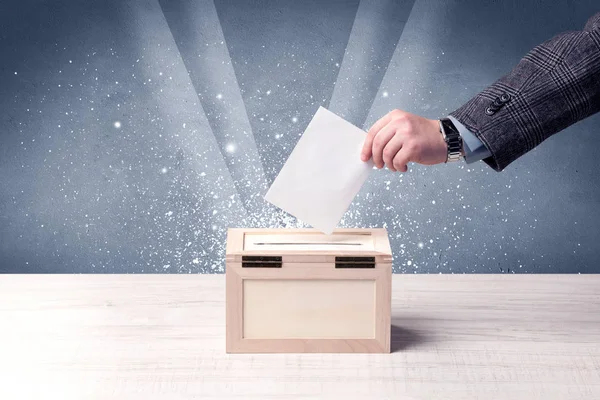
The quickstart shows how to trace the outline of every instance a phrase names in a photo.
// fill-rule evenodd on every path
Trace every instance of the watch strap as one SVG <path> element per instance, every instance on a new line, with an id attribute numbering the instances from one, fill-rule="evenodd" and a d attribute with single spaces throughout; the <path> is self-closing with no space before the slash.
<path id="1" fill-rule="evenodd" d="M 462 152 L 463 145 L 461 136 L 458 130 L 453 123 L 449 118 L 442 118 L 439 120 L 440 126 L 440 131 L 442 134 L 447 145 L 447 157 L 446 162 L 460 161 L 463 157 Z"/>

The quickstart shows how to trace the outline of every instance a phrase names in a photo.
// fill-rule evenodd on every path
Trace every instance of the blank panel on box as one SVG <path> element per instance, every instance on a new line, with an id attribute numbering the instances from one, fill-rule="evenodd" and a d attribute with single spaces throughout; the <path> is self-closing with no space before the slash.
<path id="1" fill-rule="evenodd" d="M 243 279 L 243 338 L 250 339 L 295 338 L 312 339 L 334 339 L 359 338 L 370 339 L 375 338 L 376 298 L 376 282 L 372 280 L 312 280 Z"/>

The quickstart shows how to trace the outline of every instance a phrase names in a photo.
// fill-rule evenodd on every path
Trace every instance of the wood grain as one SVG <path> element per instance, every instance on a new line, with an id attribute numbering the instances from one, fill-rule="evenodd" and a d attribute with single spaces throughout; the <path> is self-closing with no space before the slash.
<path id="1" fill-rule="evenodd" d="M 420 399 L 600 399 L 600 275 L 393 275 L 391 354 L 225 354 L 225 276 L 219 275 L 5 275 L 0 276 L 0 399 Z"/>

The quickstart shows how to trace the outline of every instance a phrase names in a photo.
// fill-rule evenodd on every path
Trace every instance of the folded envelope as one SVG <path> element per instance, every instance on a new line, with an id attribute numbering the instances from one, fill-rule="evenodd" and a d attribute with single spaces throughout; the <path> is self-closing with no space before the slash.
<path id="1" fill-rule="evenodd" d="M 294 216 L 299 220 L 326 234 L 331 234 L 347 210 L 356 195 L 368 177 L 373 168 L 373 161 L 363 162 L 359 157 L 366 136 L 365 132 L 321 106 L 315 114 L 284 165 L 265 196 L 265 200 Z"/>

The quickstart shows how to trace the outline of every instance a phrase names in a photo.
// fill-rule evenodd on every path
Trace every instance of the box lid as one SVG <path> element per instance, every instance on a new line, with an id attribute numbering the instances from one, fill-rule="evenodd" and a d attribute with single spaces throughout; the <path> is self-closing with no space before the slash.
<path id="1" fill-rule="evenodd" d="M 326 262 L 335 257 L 375 257 L 377 262 L 391 262 L 392 258 L 391 250 L 387 232 L 384 228 L 346 229 L 337 229 L 332 234 L 327 235 L 315 229 L 306 228 L 294 229 L 282 229 L 230 228 L 228 231 L 226 256 L 228 261 L 241 261 L 242 256 L 280 256 L 285 258 L 284 262 Z"/>

